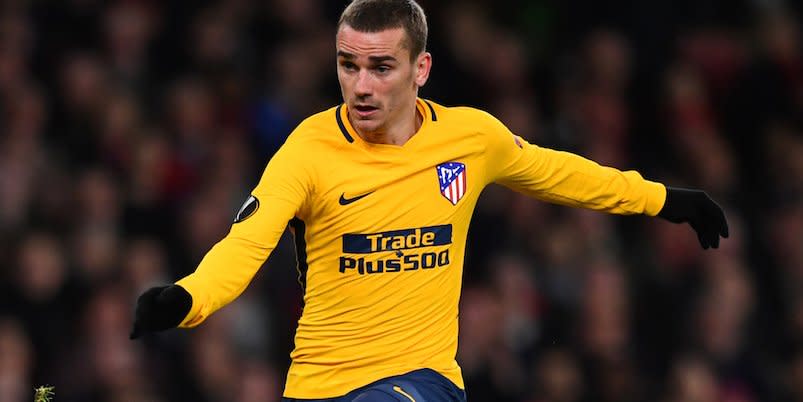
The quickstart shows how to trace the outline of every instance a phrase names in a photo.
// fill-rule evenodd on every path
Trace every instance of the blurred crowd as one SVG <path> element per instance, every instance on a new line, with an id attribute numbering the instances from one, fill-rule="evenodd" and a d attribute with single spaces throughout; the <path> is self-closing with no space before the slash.
<path id="1" fill-rule="evenodd" d="M 470 402 L 718 402 L 803 401 L 803 43 L 799 2 L 701 0 L 633 2 L 577 0 L 421 1 L 429 18 L 433 73 L 421 96 L 446 105 L 470 105 L 488 110 L 532 143 L 573 152 L 671 185 L 703 188 L 725 208 L 732 234 L 717 251 L 702 251 L 691 228 L 641 216 L 621 217 L 549 205 L 492 185 L 482 195 L 470 232 L 462 295 L 459 361 L 463 369 Z M 227 233 L 235 212 L 257 180 L 268 159 L 302 118 L 341 102 L 335 74 L 334 28 L 345 1 L 299 0 L 158 1 L 154 0 L 68 0 L 60 2 L 5 0 L 0 11 L 0 402 L 29 401 L 36 386 L 55 385 L 56 402 L 278 401 L 302 304 L 292 237 L 287 234 L 244 294 L 197 329 L 174 331 L 135 342 L 127 340 L 136 296 L 149 287 L 169 283 L 192 271 L 208 249 Z"/>

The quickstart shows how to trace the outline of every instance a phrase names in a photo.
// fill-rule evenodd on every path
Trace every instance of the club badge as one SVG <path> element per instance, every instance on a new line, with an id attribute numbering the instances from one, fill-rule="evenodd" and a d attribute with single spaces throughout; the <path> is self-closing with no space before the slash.
<path id="1" fill-rule="evenodd" d="M 439 182 L 441 194 L 455 206 L 465 194 L 467 189 L 466 182 L 466 171 L 465 164 L 457 162 L 447 162 L 436 166 Z"/>

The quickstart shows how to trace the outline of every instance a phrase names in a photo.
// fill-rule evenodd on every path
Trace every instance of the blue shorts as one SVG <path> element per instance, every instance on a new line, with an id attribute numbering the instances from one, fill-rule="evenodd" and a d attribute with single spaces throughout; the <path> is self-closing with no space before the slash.
<path id="1" fill-rule="evenodd" d="M 466 402 L 465 392 L 444 376 L 431 369 L 420 369 L 401 375 L 385 378 L 352 391 L 343 396 L 334 398 L 312 400 L 304 399 L 282 398 L 283 402 L 387 402 Z"/>

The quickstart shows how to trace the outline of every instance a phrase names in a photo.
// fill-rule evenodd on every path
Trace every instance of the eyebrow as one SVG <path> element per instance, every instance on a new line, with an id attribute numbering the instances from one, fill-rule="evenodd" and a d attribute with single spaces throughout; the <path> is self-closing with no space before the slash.
<path id="1" fill-rule="evenodd" d="M 376 64 L 381 63 L 387 61 L 396 61 L 395 57 L 387 55 L 381 56 L 369 56 L 368 58 L 372 63 Z M 342 57 L 346 59 L 355 59 L 356 57 L 355 55 L 344 51 L 338 51 L 337 54 L 338 57 Z"/>

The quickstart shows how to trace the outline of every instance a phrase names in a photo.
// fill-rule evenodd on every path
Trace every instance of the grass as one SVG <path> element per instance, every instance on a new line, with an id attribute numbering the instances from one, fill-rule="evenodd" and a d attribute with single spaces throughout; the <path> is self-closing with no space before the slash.
<path id="1" fill-rule="evenodd" d="M 55 387 L 51 386 L 41 386 L 35 389 L 35 397 L 34 402 L 51 402 L 52 398 L 55 394 L 54 391 Z"/>

